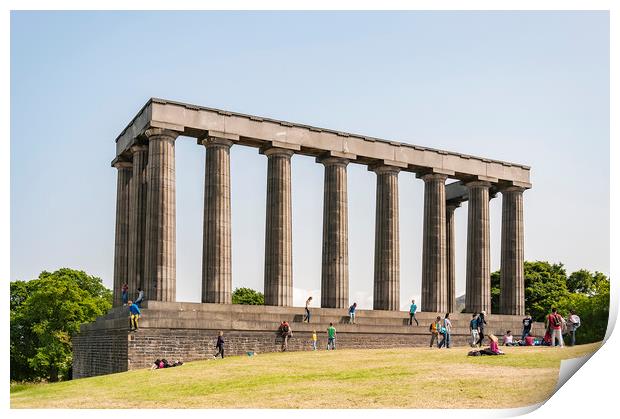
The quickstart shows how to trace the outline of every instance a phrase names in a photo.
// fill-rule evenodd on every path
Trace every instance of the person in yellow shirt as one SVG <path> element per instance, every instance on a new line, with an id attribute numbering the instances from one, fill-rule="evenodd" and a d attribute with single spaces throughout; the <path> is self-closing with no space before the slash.
<path id="1" fill-rule="evenodd" d="M 317 350 L 317 334 L 315 329 L 312 334 L 312 344 L 313 350 Z"/>

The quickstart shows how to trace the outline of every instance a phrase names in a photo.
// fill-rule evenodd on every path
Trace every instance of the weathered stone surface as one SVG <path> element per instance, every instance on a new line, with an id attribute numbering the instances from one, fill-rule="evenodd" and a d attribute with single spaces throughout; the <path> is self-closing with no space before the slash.
<path id="1" fill-rule="evenodd" d="M 145 248 L 145 293 L 147 299 L 161 301 L 175 301 L 176 297 L 176 227 L 175 184 L 175 160 L 174 145 L 178 133 L 170 130 L 153 128 L 146 131 L 149 142 L 149 150 L 147 170 L 147 198 Z"/>
<path id="2" fill-rule="evenodd" d="M 291 204 L 291 158 L 293 151 L 280 148 L 270 148 L 263 151 L 268 159 L 267 182 L 265 253 L 264 292 L 266 305 L 283 306 L 291 306 L 293 289 L 292 278 L 292 227 Z"/>
<path id="3" fill-rule="evenodd" d="M 468 208 L 467 251 L 466 280 L 466 295 L 465 312 L 478 312 L 482 311 L 491 312 L 490 267 L 490 238 L 489 215 L 489 183 L 482 181 L 474 181 L 466 184 L 469 191 Z"/>
<path id="4" fill-rule="evenodd" d="M 505 314 L 523 315 L 525 311 L 524 292 L 524 245 L 523 222 L 523 188 L 517 187 L 507 187 L 502 190 L 502 220 L 501 243 L 500 290 L 500 313 Z"/>
<path id="5" fill-rule="evenodd" d="M 326 157 L 318 160 L 325 166 L 324 187 L 322 261 L 321 290 L 321 307 L 340 308 L 348 307 L 349 297 L 348 241 L 347 177 L 347 168 L 348 160 L 335 157 Z"/>
<path id="6" fill-rule="evenodd" d="M 145 262 L 144 258 L 145 248 L 146 215 L 147 197 L 147 177 L 148 145 L 136 145 L 131 148 L 133 166 L 129 200 L 129 211 L 130 221 L 129 226 L 128 277 L 129 299 L 134 298 L 138 288 L 145 289 L 144 276 L 144 270 Z"/>
<path id="7" fill-rule="evenodd" d="M 456 224 L 454 215 L 454 211 L 460 206 L 460 203 L 451 203 L 449 201 L 446 205 L 446 244 L 447 288 L 447 309 L 446 311 L 451 313 L 456 310 L 456 256 L 455 252 L 456 246 L 456 237 L 455 239 Z"/>
<path id="8" fill-rule="evenodd" d="M 373 308 L 377 310 L 400 310 L 400 259 L 399 236 L 399 209 L 398 176 L 400 168 L 386 165 L 380 165 L 369 168 L 377 174 L 376 199 L 375 239 L 374 281 Z"/>
<path id="9" fill-rule="evenodd" d="M 448 294 L 446 252 L 446 234 L 445 183 L 447 175 L 433 173 L 420 176 L 425 183 L 424 203 L 423 246 L 422 269 L 422 298 L 421 307 L 422 311 L 433 311 L 446 312 L 448 308 Z"/>
<path id="10" fill-rule="evenodd" d="M 230 148 L 233 141 L 215 137 L 209 137 L 203 140 L 206 150 L 203 237 L 202 295 L 202 302 L 230 304 L 232 300 L 232 255 L 231 237 L 230 174 Z"/>
<path id="11" fill-rule="evenodd" d="M 132 164 L 129 162 L 118 162 L 114 165 L 117 169 L 117 191 L 115 240 L 113 286 L 113 306 L 122 305 L 122 285 L 128 281 L 128 260 L 129 238 L 129 206 L 130 184 L 132 176 Z"/>

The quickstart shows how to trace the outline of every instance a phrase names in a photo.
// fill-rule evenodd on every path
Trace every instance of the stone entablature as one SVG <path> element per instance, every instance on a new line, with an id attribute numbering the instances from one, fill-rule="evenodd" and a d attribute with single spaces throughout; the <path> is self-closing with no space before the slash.
<path id="1" fill-rule="evenodd" d="M 116 154 L 121 157 L 128 153 L 131 146 L 138 142 L 148 128 L 161 128 L 175 131 L 182 135 L 201 139 L 209 136 L 228 139 L 238 144 L 255 147 L 278 147 L 294 150 L 296 154 L 319 156 L 326 154 L 349 159 L 352 163 L 369 164 L 380 163 L 399 167 L 404 171 L 420 172 L 429 170 L 447 175 L 453 178 L 467 180 L 474 178 L 491 182 L 505 183 L 530 188 L 530 168 L 524 165 L 404 143 L 284 121 L 160 99 L 152 97 L 116 139 Z"/>

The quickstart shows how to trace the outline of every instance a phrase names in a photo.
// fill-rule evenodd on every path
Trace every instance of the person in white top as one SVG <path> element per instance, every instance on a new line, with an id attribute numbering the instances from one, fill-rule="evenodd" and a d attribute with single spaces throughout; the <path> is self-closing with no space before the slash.
<path id="1" fill-rule="evenodd" d="M 306 300 L 305 309 L 305 315 L 303 321 L 305 322 L 306 320 L 309 324 L 310 322 L 310 316 L 311 318 L 310 310 L 309 308 L 312 301 L 312 296 L 311 296 Z"/>
<path id="2" fill-rule="evenodd" d="M 570 315 L 568 319 L 568 333 L 570 334 L 571 338 L 571 346 L 574 346 L 575 344 L 576 339 L 575 334 L 578 327 L 580 327 L 580 319 L 578 315 L 576 314 L 574 310 L 570 310 Z"/>

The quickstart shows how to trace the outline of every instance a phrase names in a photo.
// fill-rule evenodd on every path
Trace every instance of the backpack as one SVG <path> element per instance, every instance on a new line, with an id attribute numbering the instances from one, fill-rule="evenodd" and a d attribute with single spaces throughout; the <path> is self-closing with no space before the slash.
<path id="1" fill-rule="evenodd" d="M 552 315 L 551 320 L 552 325 L 554 328 L 557 327 L 561 327 L 562 325 L 559 315 L 555 314 L 556 315 Z"/>
<path id="2" fill-rule="evenodd" d="M 573 315 L 573 320 L 574 320 L 573 324 L 573 328 L 576 329 L 579 327 L 580 327 L 580 320 L 579 316 L 575 315 Z"/>

